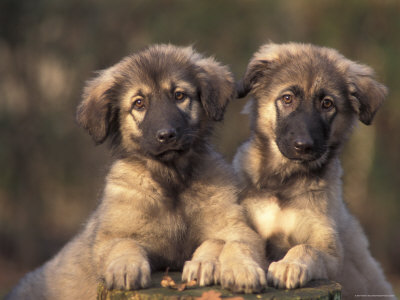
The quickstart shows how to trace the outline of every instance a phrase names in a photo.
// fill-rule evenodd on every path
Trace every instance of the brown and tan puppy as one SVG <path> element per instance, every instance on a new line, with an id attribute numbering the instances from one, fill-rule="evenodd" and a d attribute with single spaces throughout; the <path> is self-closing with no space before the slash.
<path id="1" fill-rule="evenodd" d="M 387 89 L 375 80 L 373 72 L 369 67 L 350 61 L 334 50 L 303 44 L 290 43 L 281 45 L 273 44 L 264 45 L 251 59 L 243 81 L 242 96 L 249 93 L 254 97 L 245 109 L 250 113 L 252 134 L 249 140 L 239 148 L 234 161 L 234 167 L 246 187 L 241 198 L 253 228 L 266 240 L 267 257 L 270 262 L 267 278 L 269 284 L 276 287 L 290 289 L 303 286 L 312 279 L 327 278 L 340 282 L 343 287 L 343 296 L 348 299 L 358 295 L 392 295 L 392 289 L 385 279 L 381 268 L 368 251 L 368 242 L 358 222 L 348 211 L 342 199 L 342 172 L 339 155 L 357 119 L 368 125 L 385 97 Z"/>
<path id="2" fill-rule="evenodd" d="M 149 286 L 151 271 L 169 268 L 183 271 L 183 280 L 197 279 L 200 286 L 208 285 L 218 281 L 225 287 L 238 291 L 250 292 L 259 290 L 266 284 L 264 250 L 262 241 L 255 232 L 248 227 L 241 207 L 237 203 L 237 189 L 233 171 L 211 147 L 208 140 L 214 122 L 222 119 L 225 107 L 234 94 L 233 78 L 229 70 L 211 58 L 205 58 L 190 48 L 181 48 L 168 45 L 158 45 L 128 57 L 115 65 L 99 73 L 97 77 L 87 83 L 82 101 L 77 112 L 78 123 L 87 130 L 98 144 L 109 138 L 116 159 L 107 177 L 102 200 L 99 206 L 89 219 L 84 229 L 53 258 L 43 266 L 24 277 L 7 299 L 96 299 L 96 286 L 102 280 L 108 288 L 127 289 L 137 289 Z"/>

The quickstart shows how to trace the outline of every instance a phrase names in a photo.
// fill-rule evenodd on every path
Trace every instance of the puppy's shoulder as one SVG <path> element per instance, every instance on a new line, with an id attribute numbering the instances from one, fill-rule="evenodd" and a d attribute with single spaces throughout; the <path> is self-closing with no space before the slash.
<path id="1" fill-rule="evenodd" d="M 212 149 L 211 149 L 203 158 L 199 166 L 197 174 L 200 181 L 207 181 L 209 182 L 213 180 L 218 180 L 236 182 L 236 177 L 234 171 L 231 165 L 227 163 L 224 157 L 219 153 Z"/>
<path id="2" fill-rule="evenodd" d="M 243 168 L 244 161 L 248 152 L 248 150 L 251 144 L 250 145 L 250 141 L 247 141 L 238 147 L 238 148 L 232 162 L 233 170 L 234 168 L 235 173 L 240 174 Z"/>
<path id="3" fill-rule="evenodd" d="M 144 165 L 128 160 L 117 160 L 112 165 L 106 179 L 105 186 L 101 203 L 102 203 L 101 207 L 108 207 L 105 209 L 110 209 L 110 205 L 114 209 L 118 207 L 122 208 L 126 206 L 137 209 L 142 206 L 150 198 L 152 199 L 151 203 L 158 203 L 161 197 L 160 188 L 152 178 L 150 172 Z"/>
<path id="4" fill-rule="evenodd" d="M 201 202 L 207 203 L 209 204 L 213 202 L 219 203 L 232 202 L 237 202 L 238 186 L 238 181 L 231 165 L 227 163 L 223 157 L 219 153 L 212 151 L 208 155 L 204 156 L 198 167 L 191 183 L 190 189 L 187 189 L 184 194 L 185 198 L 193 199 L 197 199 Z"/>
<path id="5" fill-rule="evenodd" d="M 253 184 L 259 180 L 259 167 L 262 162 L 262 155 L 253 139 L 249 139 L 249 140 L 243 143 L 238 149 L 235 155 L 232 163 L 234 171 L 238 178 L 241 184 L 247 185 L 250 181 Z"/>

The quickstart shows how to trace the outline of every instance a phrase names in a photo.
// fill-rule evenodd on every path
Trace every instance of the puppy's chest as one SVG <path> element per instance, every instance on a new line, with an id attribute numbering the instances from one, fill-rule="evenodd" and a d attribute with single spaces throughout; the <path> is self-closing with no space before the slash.
<path id="1" fill-rule="evenodd" d="M 282 209 L 275 201 L 267 200 L 261 200 L 252 203 L 247 206 L 248 214 L 251 222 L 258 233 L 265 239 L 267 239 L 276 235 L 279 234 L 289 235 L 295 230 L 298 217 L 296 212 L 290 209 Z"/>
<path id="2" fill-rule="evenodd" d="M 155 236 L 159 243 L 172 244 L 179 243 L 187 239 L 189 232 L 190 228 L 189 223 L 185 214 L 181 210 L 175 209 L 166 209 L 160 208 L 160 210 L 155 213 L 144 214 L 144 225 L 141 231 L 145 238 L 148 237 L 151 241 Z"/>
<path id="3" fill-rule="evenodd" d="M 149 256 L 155 266 L 163 265 L 172 267 L 175 266 L 180 266 L 185 260 L 189 259 L 192 252 L 197 245 L 197 240 L 190 221 L 184 210 L 178 207 L 174 208 L 167 208 L 163 207 L 155 213 L 148 213 L 144 215 L 143 225 L 139 231 L 140 240 L 142 245 L 148 250 Z"/>

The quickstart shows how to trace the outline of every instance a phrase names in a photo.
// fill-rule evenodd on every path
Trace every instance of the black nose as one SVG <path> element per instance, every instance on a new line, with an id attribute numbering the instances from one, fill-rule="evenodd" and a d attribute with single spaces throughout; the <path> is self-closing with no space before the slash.
<path id="1" fill-rule="evenodd" d="M 176 129 L 172 128 L 168 129 L 162 129 L 157 132 L 157 140 L 161 143 L 168 143 L 173 141 L 176 140 L 177 134 L 177 133 Z"/>
<path id="2" fill-rule="evenodd" d="M 306 154 L 312 151 L 313 147 L 313 142 L 309 139 L 303 139 L 299 138 L 294 141 L 294 147 L 295 151 L 299 154 Z"/>

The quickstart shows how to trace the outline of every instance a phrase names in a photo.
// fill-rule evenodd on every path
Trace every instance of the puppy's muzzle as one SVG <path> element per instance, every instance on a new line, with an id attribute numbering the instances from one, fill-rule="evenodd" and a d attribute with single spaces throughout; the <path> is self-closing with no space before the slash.
<path id="1" fill-rule="evenodd" d="M 165 128 L 157 131 L 156 136 L 157 141 L 162 144 L 166 144 L 173 143 L 177 141 L 178 133 L 176 129 L 174 128 Z"/>
<path id="2" fill-rule="evenodd" d="M 180 128 L 168 127 L 164 127 L 164 128 L 157 130 L 155 136 L 154 140 L 157 145 L 154 153 L 159 160 L 164 161 L 169 161 L 173 160 L 186 152 L 189 148 L 189 144 L 185 142 L 184 136 L 182 136 Z"/>
<path id="3" fill-rule="evenodd" d="M 292 160 L 296 160 L 304 162 L 310 162 L 319 159 L 327 150 L 327 146 L 328 131 L 322 122 L 316 118 L 313 119 L 312 116 L 294 115 L 293 117 L 287 118 L 281 123 L 277 133 L 277 144 L 280 151 L 284 156 Z"/>
<path id="4" fill-rule="evenodd" d="M 294 140 L 293 145 L 294 150 L 299 156 L 309 154 L 313 152 L 314 150 L 314 144 L 311 138 L 301 137 L 299 137 Z"/>

